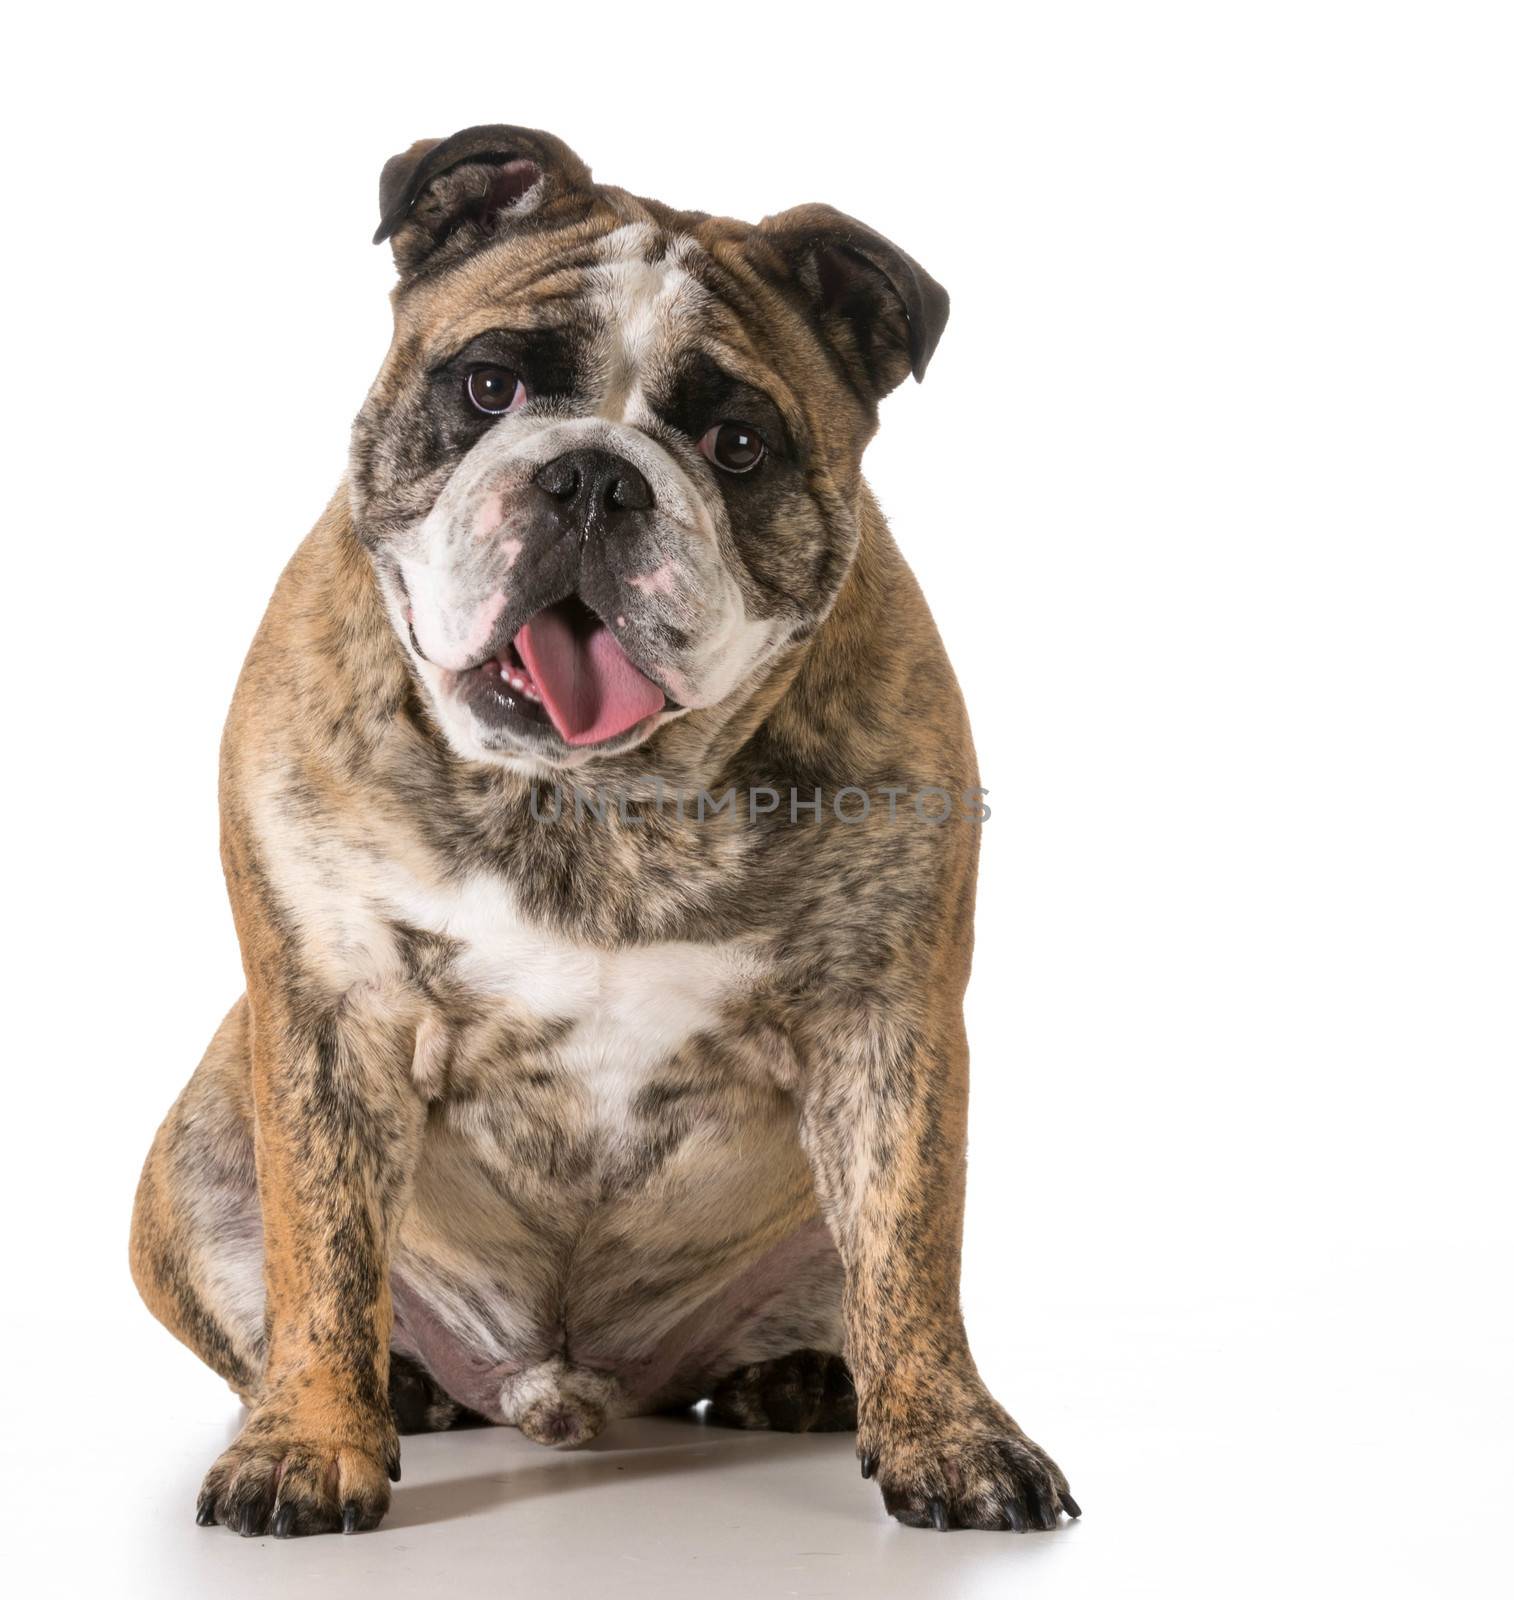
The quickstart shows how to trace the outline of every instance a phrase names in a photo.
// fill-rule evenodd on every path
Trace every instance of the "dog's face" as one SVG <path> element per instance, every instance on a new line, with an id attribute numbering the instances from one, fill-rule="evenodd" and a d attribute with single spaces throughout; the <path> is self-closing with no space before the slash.
<path id="1" fill-rule="evenodd" d="M 380 236 L 392 238 L 400 271 L 394 344 L 355 426 L 350 486 L 357 528 L 373 559 L 389 612 L 448 740 L 459 756 L 541 770 L 629 749 L 687 713 L 728 714 L 754 691 L 787 647 L 815 628 L 835 598 L 856 547 L 852 510 L 862 450 L 876 424 L 876 401 L 912 370 L 920 376 L 946 319 L 946 295 L 906 256 L 864 227 L 824 207 L 803 207 L 755 226 L 672 210 L 593 183 L 581 161 L 549 134 L 492 126 L 416 147 L 384 168 Z"/>

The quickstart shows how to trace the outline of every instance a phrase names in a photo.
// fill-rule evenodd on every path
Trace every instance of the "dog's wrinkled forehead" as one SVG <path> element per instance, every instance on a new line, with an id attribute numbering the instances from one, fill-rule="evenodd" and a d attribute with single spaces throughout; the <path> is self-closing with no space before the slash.
<path id="1" fill-rule="evenodd" d="M 702 340 L 718 339 L 721 329 L 714 298 L 698 278 L 702 248 L 690 237 L 664 234 L 650 222 L 621 225 L 602 237 L 592 251 L 592 264 L 582 269 L 579 293 L 560 303 L 576 339 L 580 381 L 595 389 L 604 413 L 640 426 L 652 420 L 648 394 L 670 390 L 682 357 L 700 348 Z"/>
<path id="2" fill-rule="evenodd" d="M 614 322 L 629 357 L 642 358 L 655 352 L 656 339 L 671 319 L 688 324 L 709 300 L 689 268 L 696 265 L 700 246 L 686 236 L 664 234 L 650 223 L 630 223 L 616 228 L 601 239 L 593 252 L 594 262 L 584 273 L 584 289 L 590 316 Z"/>

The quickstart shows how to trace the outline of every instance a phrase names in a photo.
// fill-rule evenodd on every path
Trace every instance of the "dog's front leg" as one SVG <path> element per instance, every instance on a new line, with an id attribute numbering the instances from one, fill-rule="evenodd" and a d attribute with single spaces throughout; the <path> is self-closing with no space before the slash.
<path id="1" fill-rule="evenodd" d="M 822 1206 L 844 1264 L 847 1350 L 858 1394 L 858 1449 L 864 1476 L 877 1476 L 888 1512 L 910 1525 L 1017 1529 L 1056 1526 L 1059 1511 L 1080 1515 L 1060 1467 L 1021 1430 L 985 1387 L 969 1351 L 958 1298 L 965 1169 L 967 1047 L 952 974 L 938 973 L 935 985 L 919 985 L 919 971 L 897 987 L 913 997 L 895 1011 L 878 1003 L 886 981 L 867 995 L 821 1007 L 808 1019 L 800 1128 Z"/>
<path id="2" fill-rule="evenodd" d="M 324 996 L 307 980 L 249 960 L 257 1179 L 264 1228 L 267 1359 L 247 1424 L 206 1476 L 199 1500 L 198 1520 L 221 1522 L 248 1536 L 267 1530 L 276 1536 L 373 1527 L 389 1507 L 389 1479 L 399 1478 L 399 1447 L 387 1396 L 388 1356 L 392 1316 L 388 1272 L 391 1240 L 408 1195 L 424 1122 L 423 1105 L 407 1077 L 415 1029 L 371 991 Z"/>

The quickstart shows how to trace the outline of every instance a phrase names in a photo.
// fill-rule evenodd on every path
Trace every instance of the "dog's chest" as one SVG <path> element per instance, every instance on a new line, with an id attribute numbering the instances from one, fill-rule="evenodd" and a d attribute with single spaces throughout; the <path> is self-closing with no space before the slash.
<path id="1" fill-rule="evenodd" d="M 466 1098 L 505 1096 L 518 1102 L 534 1090 L 540 1112 L 609 1130 L 625 1129 L 641 1096 L 701 1039 L 717 1037 L 761 977 L 764 964 L 751 946 L 740 942 L 664 941 L 604 949 L 574 939 L 525 915 L 509 885 L 497 877 L 477 876 L 444 885 L 426 885 L 395 876 L 385 894 L 413 944 L 417 933 L 435 942 L 437 978 L 429 987 L 436 1002 L 418 1032 L 416 1072 L 423 1088 Z"/>

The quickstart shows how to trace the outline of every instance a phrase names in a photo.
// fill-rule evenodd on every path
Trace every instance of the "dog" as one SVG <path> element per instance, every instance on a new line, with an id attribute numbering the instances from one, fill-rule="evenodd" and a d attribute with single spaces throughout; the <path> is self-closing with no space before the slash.
<path id="1" fill-rule="evenodd" d="M 274 1537 L 374 1528 L 388 1508 L 402 1433 L 489 1421 L 557 1446 L 585 1442 L 616 1418 L 708 1403 L 712 1421 L 741 1428 L 856 1430 L 859 1462 L 893 1516 L 912 1526 L 1047 1530 L 1080 1513 L 1063 1472 L 992 1397 L 973 1364 L 958 1302 L 968 1073 L 963 1019 L 981 806 L 974 755 L 962 699 L 923 599 L 859 470 L 882 397 L 928 364 L 947 320 L 948 295 L 909 255 L 827 205 L 805 204 L 754 225 L 668 206 L 606 185 L 556 136 L 502 124 L 417 143 L 382 168 L 379 231 L 398 265 L 392 346 L 355 422 L 347 478 L 282 575 L 237 684 L 221 753 L 222 856 L 247 983 L 151 1145 L 134 1207 L 130 1264 L 146 1305 L 246 1403 L 246 1423 L 203 1480 L 196 1520 Z"/>

